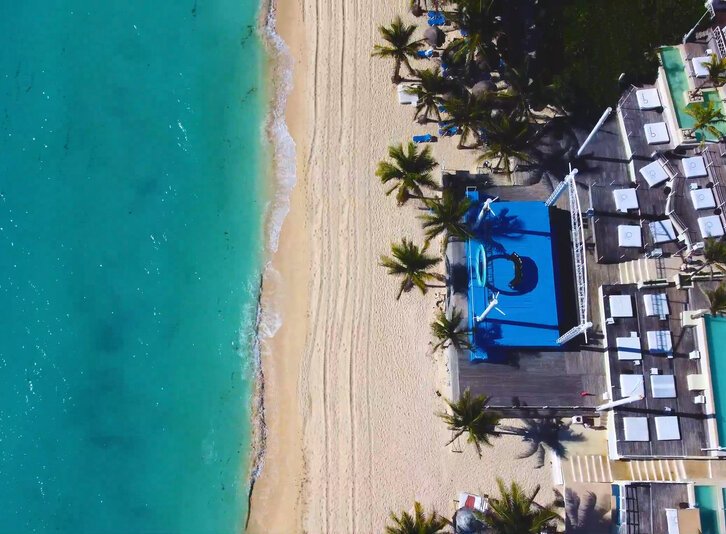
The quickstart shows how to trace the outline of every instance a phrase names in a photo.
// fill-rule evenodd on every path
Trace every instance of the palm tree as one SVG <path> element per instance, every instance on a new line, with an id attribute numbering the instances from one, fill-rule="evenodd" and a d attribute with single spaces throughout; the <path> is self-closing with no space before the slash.
<path id="1" fill-rule="evenodd" d="M 388 154 L 393 162 L 383 161 L 379 162 L 376 173 L 384 185 L 392 180 L 396 184 L 386 192 L 386 196 L 397 190 L 396 198 L 399 205 L 405 204 L 409 198 L 415 198 L 424 199 L 423 187 L 434 189 L 438 187 L 431 174 L 437 164 L 432 156 L 431 149 L 428 145 L 419 152 L 417 146 L 413 142 L 409 142 L 405 150 L 402 144 L 388 146 Z"/>
<path id="2" fill-rule="evenodd" d="M 495 65 L 499 58 L 499 51 L 494 43 L 494 38 L 500 34 L 500 18 L 497 11 L 498 3 L 493 0 L 459 0 L 455 11 L 448 13 L 448 17 L 461 29 L 467 34 L 453 41 L 447 48 L 447 54 L 457 63 L 463 62 L 468 70 L 477 62 L 483 60 L 491 65 Z"/>
<path id="3" fill-rule="evenodd" d="M 726 58 L 721 59 L 720 60 L 716 54 L 711 54 L 709 62 L 702 65 L 708 70 L 708 76 L 691 94 L 695 95 L 701 92 L 702 88 L 708 83 L 717 88 L 726 84 Z"/>
<path id="4" fill-rule="evenodd" d="M 474 445 L 480 458 L 482 457 L 482 445 L 491 446 L 491 438 L 495 438 L 505 434 L 515 434 L 511 430 L 498 428 L 502 415 L 488 407 L 489 397 L 482 395 L 472 397 L 470 390 L 466 389 L 457 402 L 446 400 L 450 412 L 443 412 L 437 414 L 448 426 L 454 435 L 445 445 L 450 444 L 467 432 L 467 442 Z"/>
<path id="5" fill-rule="evenodd" d="M 405 25 L 398 15 L 389 26 L 380 26 L 379 31 L 382 37 L 389 45 L 375 45 L 372 55 L 380 57 L 389 57 L 395 60 L 394 74 L 392 78 L 393 83 L 399 83 L 401 80 L 400 72 L 401 64 L 405 65 L 411 74 L 415 74 L 409 62 L 409 58 L 415 58 L 417 52 L 423 45 L 421 40 L 411 40 L 416 27 L 415 25 Z"/>
<path id="6" fill-rule="evenodd" d="M 721 109 L 721 105 L 710 101 L 707 105 L 694 104 L 690 105 L 685 108 L 686 113 L 694 119 L 694 124 L 691 130 L 690 135 L 695 137 L 697 131 L 702 129 L 720 139 L 723 134 L 716 128 L 715 124 L 726 120 L 726 118 Z"/>
<path id="7" fill-rule="evenodd" d="M 418 97 L 414 119 L 420 116 L 425 120 L 429 120 L 433 117 L 437 120 L 441 120 L 441 115 L 438 108 L 443 102 L 442 95 L 448 92 L 451 88 L 450 82 L 441 76 L 439 68 L 434 69 L 416 70 L 416 76 L 419 78 L 420 84 L 407 90 L 408 93 Z"/>
<path id="8" fill-rule="evenodd" d="M 519 111 L 529 120 L 534 119 L 534 110 L 540 110 L 548 106 L 552 106 L 558 111 L 562 111 L 558 96 L 553 86 L 544 84 L 538 80 L 531 78 L 530 74 L 529 61 L 525 61 L 521 67 L 517 67 L 509 66 L 503 74 L 504 81 L 508 84 L 508 88 L 502 94 L 511 97 L 516 101 Z"/>
<path id="9" fill-rule="evenodd" d="M 430 272 L 431 267 L 439 263 L 440 259 L 425 254 L 426 248 L 421 249 L 405 238 L 398 244 L 391 244 L 392 257 L 382 256 L 380 265 L 387 268 L 389 274 L 402 277 L 398 294 L 396 298 L 400 299 L 401 293 L 410 291 L 414 286 L 419 288 L 424 295 L 430 287 L 445 287 L 436 285 L 430 285 L 429 281 L 438 280 L 443 281 L 443 276 L 437 273 Z"/>
<path id="10" fill-rule="evenodd" d="M 419 216 L 422 221 L 422 225 L 425 230 L 426 239 L 428 243 L 439 235 L 444 234 L 443 245 L 444 249 L 451 237 L 466 239 L 472 235 L 464 219 L 471 205 L 471 201 L 466 198 L 456 199 L 450 190 L 445 190 L 441 199 L 424 200 L 425 205 L 429 208 L 429 212 Z"/>
<path id="11" fill-rule="evenodd" d="M 511 159 L 529 161 L 530 158 L 526 151 L 534 136 L 531 124 L 525 120 L 509 115 L 500 115 L 487 118 L 484 123 L 484 131 L 486 147 L 478 160 L 480 162 L 499 159 L 492 169 L 502 171 L 510 178 L 512 173 Z"/>
<path id="12" fill-rule="evenodd" d="M 726 314 L 726 284 L 722 283 L 713 291 L 705 291 L 710 303 L 709 312 L 714 316 Z"/>
<path id="13" fill-rule="evenodd" d="M 713 269 L 714 265 L 721 272 L 726 274 L 726 252 L 726 242 L 720 241 L 713 238 L 707 238 L 705 244 L 703 252 L 704 264 L 691 274 L 691 276 L 698 274 L 702 270 L 707 267 L 709 267 L 711 272 L 711 278 L 713 278 Z"/>
<path id="14" fill-rule="evenodd" d="M 438 341 L 433 348 L 434 352 L 440 348 L 446 348 L 453 345 L 457 350 L 467 349 L 471 349 L 472 346 L 469 340 L 469 333 L 466 329 L 462 328 L 463 316 L 461 311 L 452 308 L 450 319 L 442 310 L 437 314 L 436 319 L 431 325 L 432 334 Z"/>
<path id="15" fill-rule="evenodd" d="M 477 147 L 480 143 L 480 136 L 479 132 L 483 121 L 490 112 L 494 104 L 494 97 L 488 94 L 484 95 L 475 95 L 465 92 L 463 96 L 453 97 L 448 99 L 445 104 L 446 110 L 449 116 L 446 122 L 451 125 L 458 127 L 460 134 L 460 138 L 458 148 L 463 148 L 470 135 L 474 135 L 477 140 Z"/>
<path id="16" fill-rule="evenodd" d="M 414 502 L 414 514 L 412 515 L 405 511 L 399 516 L 391 512 L 390 516 L 393 526 L 387 526 L 385 530 L 385 534 L 446 534 L 444 529 L 449 523 L 446 518 L 439 515 L 433 510 L 427 517 L 424 513 L 422 505 L 418 502 Z"/>
<path id="17" fill-rule="evenodd" d="M 498 534 L 539 534 L 545 529 L 554 525 L 560 518 L 551 506 L 542 506 L 536 503 L 535 499 L 540 489 L 539 484 L 529 496 L 517 483 L 512 482 L 508 488 L 499 477 L 497 480 L 500 496 L 495 498 L 490 497 L 488 510 L 484 515 L 485 522 Z"/>

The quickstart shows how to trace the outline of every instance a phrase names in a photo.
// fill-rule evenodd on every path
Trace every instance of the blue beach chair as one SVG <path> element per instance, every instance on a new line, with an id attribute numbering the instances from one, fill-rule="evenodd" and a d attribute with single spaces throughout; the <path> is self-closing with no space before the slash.
<path id="1" fill-rule="evenodd" d="M 424 143 L 433 142 L 433 136 L 430 134 L 426 134 L 424 135 L 414 135 L 412 138 L 413 142 L 417 144 Z"/>
<path id="2" fill-rule="evenodd" d="M 442 12 L 434 11 L 428 11 L 428 25 L 433 27 L 434 26 L 441 26 L 446 24 L 446 18 Z"/>
<path id="3" fill-rule="evenodd" d="M 425 58 L 429 58 L 433 57 L 433 53 L 434 53 L 433 49 L 430 49 L 426 50 L 420 50 L 416 52 L 417 56 L 417 57 L 427 59 Z"/>

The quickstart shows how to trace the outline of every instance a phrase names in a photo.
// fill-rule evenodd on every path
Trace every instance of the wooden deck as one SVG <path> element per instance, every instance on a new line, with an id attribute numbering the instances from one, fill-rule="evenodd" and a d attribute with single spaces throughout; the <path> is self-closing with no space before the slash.
<path id="1" fill-rule="evenodd" d="M 674 288 L 666 288 L 670 313 L 664 321 L 657 316 L 647 316 L 642 295 L 663 292 L 663 289 L 638 290 L 634 285 L 603 286 L 605 317 L 611 316 L 608 296 L 613 295 L 629 295 L 635 312 L 633 318 L 614 318 L 614 324 L 605 326 L 613 400 L 630 396 L 632 392 L 620 391 L 620 376 L 628 374 L 642 374 L 646 394 L 643 400 L 615 408 L 613 414 L 619 455 L 626 457 L 639 457 L 654 456 L 665 457 L 704 456 L 700 448 L 707 447 L 705 418 L 702 406 L 693 402 L 694 393 L 687 389 L 687 375 L 700 373 L 700 360 L 689 359 L 689 353 L 696 347 L 692 328 L 683 328 L 680 319 L 681 312 L 688 307 L 688 293 Z M 616 337 L 630 337 L 632 332 L 639 335 L 642 348 L 642 361 L 640 365 L 630 360 L 617 360 Z M 647 416 L 650 438 L 648 442 L 625 441 L 623 419 L 627 416 Z M 650 381 L 652 369 L 657 369 L 660 375 L 674 375 L 677 398 L 667 399 L 653 397 Z M 665 441 L 657 439 L 654 416 L 674 415 L 679 417 L 681 440 Z M 670 330 L 672 336 L 673 358 L 647 350 L 647 331 Z"/>
<path id="2" fill-rule="evenodd" d="M 679 509 L 688 506 L 688 484 L 657 483 L 659 484 L 634 483 L 625 486 L 626 522 L 627 527 L 624 531 L 628 534 L 640 534 L 663 533 L 668 532 L 665 508 Z"/>

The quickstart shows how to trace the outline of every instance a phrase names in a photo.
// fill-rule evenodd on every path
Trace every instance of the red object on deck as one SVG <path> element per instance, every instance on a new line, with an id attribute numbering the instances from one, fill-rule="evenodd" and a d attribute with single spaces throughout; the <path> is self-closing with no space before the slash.
<path id="1" fill-rule="evenodd" d="M 474 496 L 473 495 L 469 495 L 466 500 L 465 505 L 465 507 L 472 508 L 474 507 L 475 501 L 476 500 Z"/>

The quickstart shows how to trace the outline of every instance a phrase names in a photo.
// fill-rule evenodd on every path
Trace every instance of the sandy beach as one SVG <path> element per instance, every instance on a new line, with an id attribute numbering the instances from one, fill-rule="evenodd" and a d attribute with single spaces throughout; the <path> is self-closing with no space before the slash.
<path id="1" fill-rule="evenodd" d="M 549 466 L 534 470 L 535 459 L 515 459 L 524 448 L 516 437 L 503 437 L 479 459 L 471 446 L 458 453 L 445 445 L 451 435 L 435 413 L 445 408 L 436 391 L 450 396 L 447 364 L 442 353 L 432 353 L 429 326 L 443 290 L 407 294 L 395 301 L 397 282 L 378 265 L 380 255 L 388 253 L 390 243 L 406 237 L 423 242 L 416 203 L 398 208 L 373 173 L 389 144 L 407 141 L 412 134 L 433 132 L 433 127 L 413 123 L 413 109 L 397 104 L 391 62 L 369 56 L 378 38 L 377 28 L 399 14 L 424 30 L 425 18 L 415 19 L 407 11 L 407 1 L 380 0 L 341 2 L 314 0 L 282 0 L 277 7 L 278 29 L 294 55 L 294 89 L 287 107 L 287 121 L 296 144 L 297 182 L 271 271 L 264 282 L 263 310 L 279 314 L 282 326 L 263 341 L 267 446 L 264 469 L 253 493 L 250 532 L 362 533 L 383 531 L 390 511 L 409 510 L 415 500 L 450 517 L 458 491 L 495 494 L 495 479 L 517 480 L 527 488 L 543 485 L 542 500 L 551 498 L 552 475 Z M 472 168 L 475 153 L 456 150 L 456 141 L 445 140 L 433 145 L 435 157 L 447 168 Z"/>

